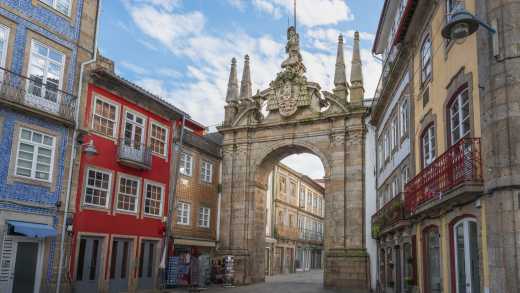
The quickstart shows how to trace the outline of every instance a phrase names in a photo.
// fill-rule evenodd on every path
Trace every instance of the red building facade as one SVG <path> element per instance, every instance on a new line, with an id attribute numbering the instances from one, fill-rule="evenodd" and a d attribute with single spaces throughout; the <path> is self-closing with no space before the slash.
<path id="1" fill-rule="evenodd" d="M 158 272 L 168 212 L 168 197 L 174 170 L 172 147 L 174 132 L 183 114 L 180 110 L 129 82 L 115 75 L 112 67 L 102 69 L 98 67 L 91 71 L 84 85 L 86 89 L 82 107 L 82 138 L 83 150 L 78 167 L 71 248 L 70 273 L 76 292 L 115 292 L 154 288 L 159 280 Z"/>

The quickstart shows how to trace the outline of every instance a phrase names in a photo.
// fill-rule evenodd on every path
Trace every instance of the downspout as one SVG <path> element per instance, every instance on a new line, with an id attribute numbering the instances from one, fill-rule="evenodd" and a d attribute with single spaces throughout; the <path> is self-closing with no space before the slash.
<path id="1" fill-rule="evenodd" d="M 217 210 L 216 233 L 216 238 L 217 244 L 220 240 L 220 225 L 221 207 L 222 187 L 222 158 L 221 161 L 219 165 L 219 179 L 218 184 L 219 182 L 218 189 L 218 195 Z"/>
<path id="2" fill-rule="evenodd" d="M 65 203 L 65 207 L 62 226 L 60 245 L 60 251 L 58 272 L 56 288 L 56 293 L 60 293 L 63 266 L 65 254 L 64 251 L 65 241 L 65 237 L 67 225 L 66 223 L 69 209 L 71 192 L 72 178 L 74 163 L 76 158 L 77 138 L 79 126 L 79 116 L 81 104 L 81 96 L 83 88 L 83 80 L 84 70 L 87 64 L 88 65 L 96 62 L 97 58 L 98 37 L 101 7 L 102 0 L 99 0 L 96 13 L 96 21 L 94 41 L 94 55 L 92 59 L 86 61 L 81 64 L 77 97 L 77 103 L 74 116 L 75 124 L 73 134 L 71 153 L 71 158 L 69 163 L 68 182 Z"/>
<path id="3" fill-rule="evenodd" d="M 160 265 L 160 269 L 162 270 L 162 285 L 164 289 L 166 286 L 166 264 L 167 254 L 169 245 L 169 240 L 172 234 L 173 235 L 172 231 L 173 227 L 172 220 L 175 207 L 175 198 L 177 186 L 178 176 L 180 164 L 179 164 L 182 151 L 183 143 L 184 130 L 185 126 L 186 114 L 183 113 L 182 120 L 182 124 L 179 141 L 178 147 L 176 149 L 176 145 L 175 140 L 172 144 L 172 163 L 175 164 L 175 168 L 173 176 L 170 183 L 170 189 L 168 201 L 169 204 L 168 209 L 167 221 L 162 254 Z"/>

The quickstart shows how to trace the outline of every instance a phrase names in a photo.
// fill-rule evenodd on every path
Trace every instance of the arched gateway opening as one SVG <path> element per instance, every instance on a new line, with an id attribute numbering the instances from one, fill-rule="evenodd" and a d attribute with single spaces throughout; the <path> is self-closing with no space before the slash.
<path id="1" fill-rule="evenodd" d="M 226 100 L 225 120 L 219 131 L 224 135 L 223 152 L 223 172 L 221 214 L 220 222 L 221 231 L 217 254 L 234 256 L 234 281 L 238 284 L 246 284 L 264 281 L 265 231 L 265 202 L 268 176 L 275 164 L 289 155 L 301 153 L 311 153 L 320 158 L 325 170 L 325 224 L 324 247 L 325 251 L 324 286 L 330 287 L 363 289 L 368 285 L 368 263 L 365 245 L 363 185 L 365 118 L 368 109 L 363 105 L 363 88 L 359 50 L 359 35 L 355 35 L 350 84 L 346 80 L 342 38 L 340 35 L 333 93 L 321 92 L 318 83 L 306 81 L 304 65 L 299 50 L 299 36 L 293 26 L 288 31 L 287 49 L 288 57 L 282 64 L 282 70 L 270 84 L 269 88 L 252 96 L 249 63 L 247 55 L 239 94 L 235 60 L 233 59 Z M 268 114 L 264 116 L 261 111 L 266 103 Z"/>

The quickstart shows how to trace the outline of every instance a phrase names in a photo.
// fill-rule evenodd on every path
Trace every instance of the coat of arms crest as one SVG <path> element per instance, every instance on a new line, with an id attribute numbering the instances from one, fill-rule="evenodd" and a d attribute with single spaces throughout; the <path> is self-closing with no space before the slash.
<path id="1" fill-rule="evenodd" d="M 292 115 L 296 112 L 297 108 L 297 99 L 293 91 L 293 87 L 290 82 L 286 82 L 280 89 L 280 91 L 278 94 L 278 106 L 280 115 L 287 117 Z"/>

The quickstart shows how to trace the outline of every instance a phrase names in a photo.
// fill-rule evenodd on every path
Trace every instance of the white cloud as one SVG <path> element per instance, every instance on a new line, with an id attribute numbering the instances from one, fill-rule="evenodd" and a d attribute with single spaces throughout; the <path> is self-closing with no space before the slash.
<path id="1" fill-rule="evenodd" d="M 372 41 L 375 39 L 375 34 L 367 32 L 359 32 L 359 35 L 361 40 Z M 355 30 L 349 30 L 348 32 L 347 30 L 346 36 L 352 38 L 354 37 Z"/>
<path id="2" fill-rule="evenodd" d="M 137 3 L 140 3 L 154 5 L 159 7 L 168 11 L 172 11 L 175 7 L 177 7 L 181 4 L 182 0 L 136 0 Z"/>
<path id="3" fill-rule="evenodd" d="M 324 167 L 320 159 L 316 155 L 308 153 L 298 154 L 289 156 L 282 160 L 281 162 L 286 165 L 298 172 L 308 176 L 313 179 L 320 179 L 324 177 Z"/>
<path id="4" fill-rule="evenodd" d="M 166 98 L 186 111 L 195 119 L 210 126 L 219 123 L 223 120 L 224 100 L 231 57 L 238 57 L 239 80 L 242 72 L 243 56 L 249 53 L 251 60 L 251 67 L 253 82 L 253 91 L 265 89 L 280 70 L 280 65 L 285 56 L 284 44 L 275 40 L 269 35 L 253 36 L 235 29 L 219 33 L 208 33 L 205 27 L 205 19 L 201 12 L 195 11 L 183 13 L 162 10 L 156 5 L 130 2 L 127 7 L 134 22 L 147 36 L 160 44 L 153 47 L 164 47 L 177 57 L 186 58 L 188 65 L 182 74 L 176 71 L 159 70 L 151 71 L 157 75 L 151 78 L 145 76 L 137 82 L 147 89 Z M 308 79 L 319 83 L 325 91 L 333 88 L 333 78 L 338 31 L 334 29 L 322 29 L 318 31 L 312 30 L 301 33 L 300 39 L 302 43 L 311 40 L 310 45 L 302 47 L 304 62 L 308 70 L 307 75 Z M 365 81 L 367 97 L 371 97 L 379 75 L 379 66 L 371 56 L 368 50 L 363 50 L 365 80 L 368 76 L 376 81 Z M 170 74 L 176 77 L 185 77 L 182 83 L 172 82 L 170 78 L 161 79 L 161 75 L 166 77 Z M 352 52 L 347 46 L 346 57 L 348 63 Z M 322 52 L 316 52 L 318 42 L 322 43 Z M 278 4 L 283 0 L 263 0 Z"/>
<path id="5" fill-rule="evenodd" d="M 245 9 L 245 0 L 227 0 L 228 3 L 232 6 L 240 10 L 240 11 L 244 11 Z"/>
<path id="6" fill-rule="evenodd" d="M 297 0 L 297 23 L 309 27 L 336 24 L 343 21 L 353 20 L 354 16 L 344 0 Z M 281 11 L 283 11 L 289 15 L 293 15 L 293 0 L 255 0 L 251 3 L 258 9 L 268 13 L 278 19 L 281 15 Z"/>
<path id="7" fill-rule="evenodd" d="M 131 63 L 127 61 L 122 61 L 117 64 L 116 63 L 116 67 L 118 65 L 140 75 L 144 75 L 149 73 L 150 72 L 146 69 L 142 67 L 135 64 Z"/>

